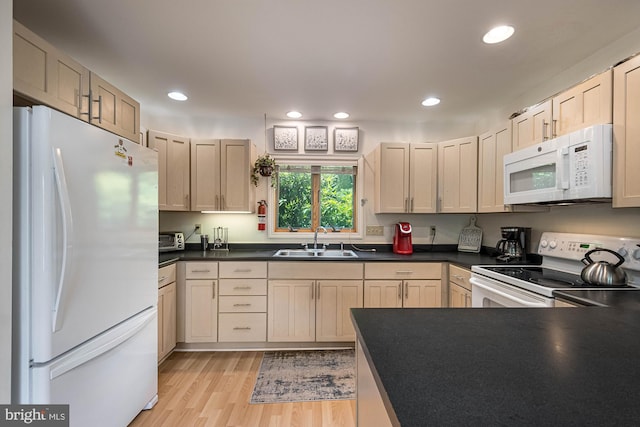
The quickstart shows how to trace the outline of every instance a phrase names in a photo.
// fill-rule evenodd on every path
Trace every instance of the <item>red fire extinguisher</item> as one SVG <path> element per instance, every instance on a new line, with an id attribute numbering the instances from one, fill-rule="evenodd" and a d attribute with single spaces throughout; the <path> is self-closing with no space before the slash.
<path id="1" fill-rule="evenodd" d="M 266 229 L 266 222 L 267 204 L 265 200 L 261 200 L 257 203 L 259 203 L 258 210 L 258 230 L 261 231 L 265 231 Z"/>

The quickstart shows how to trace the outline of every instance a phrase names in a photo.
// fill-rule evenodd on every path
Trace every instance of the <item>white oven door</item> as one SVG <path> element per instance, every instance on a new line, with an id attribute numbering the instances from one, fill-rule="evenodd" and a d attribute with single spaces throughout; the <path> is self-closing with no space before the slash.
<path id="1" fill-rule="evenodd" d="M 472 307 L 479 308 L 501 307 L 514 308 L 520 307 L 531 308 L 545 308 L 554 306 L 554 300 L 534 293 L 529 292 L 514 286 L 510 285 L 488 278 L 474 275 L 470 280 L 472 287 Z"/>

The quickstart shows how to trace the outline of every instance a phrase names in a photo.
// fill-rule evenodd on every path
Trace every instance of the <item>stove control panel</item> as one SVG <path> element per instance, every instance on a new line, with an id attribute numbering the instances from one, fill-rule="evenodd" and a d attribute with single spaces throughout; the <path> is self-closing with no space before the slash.
<path id="1" fill-rule="evenodd" d="M 538 250 L 538 254 L 547 257 L 552 257 L 561 259 L 579 261 L 583 259 L 586 253 L 594 249 L 603 248 L 609 249 L 614 251 L 621 255 L 625 260 L 622 266 L 627 269 L 636 270 L 640 271 L 640 238 L 633 238 L 610 236 L 582 234 L 563 233 L 551 232 L 544 232 L 540 239 Z M 619 261 L 613 255 L 605 252 L 594 253 L 590 258 L 594 261 L 608 261 L 615 264 Z"/>

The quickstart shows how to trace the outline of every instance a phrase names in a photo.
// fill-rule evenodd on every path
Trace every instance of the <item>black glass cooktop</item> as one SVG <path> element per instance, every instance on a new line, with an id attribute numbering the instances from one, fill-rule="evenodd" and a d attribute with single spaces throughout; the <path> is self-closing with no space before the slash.
<path id="1" fill-rule="evenodd" d="M 547 268 L 536 266 L 517 267 L 515 266 L 484 266 L 485 269 L 521 280 L 533 283 L 540 286 L 557 289 L 574 288 L 580 288 L 595 287 L 584 282 L 579 275 L 564 272 Z M 619 286 L 602 286 L 608 288 L 627 288 L 627 285 Z"/>

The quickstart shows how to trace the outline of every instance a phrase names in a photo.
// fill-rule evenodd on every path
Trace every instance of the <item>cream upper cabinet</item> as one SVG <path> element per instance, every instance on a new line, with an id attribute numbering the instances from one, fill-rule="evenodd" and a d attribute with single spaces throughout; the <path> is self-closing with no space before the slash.
<path id="1" fill-rule="evenodd" d="M 640 170 L 638 163 L 640 156 L 640 127 L 638 122 L 640 115 L 640 56 L 636 56 L 614 68 L 613 146 L 613 197 L 612 204 L 614 208 L 625 207 L 640 207 Z"/>
<path id="2" fill-rule="evenodd" d="M 253 153 L 253 147 L 249 140 L 192 140 L 191 145 L 191 191 L 192 197 L 191 210 L 196 211 L 253 211 L 252 190 L 250 179 L 250 170 Z"/>
<path id="3" fill-rule="evenodd" d="M 90 122 L 95 125 L 112 132 L 139 143 L 140 119 L 140 106 L 138 102 L 96 74 L 92 72 L 90 77 L 91 117 Z"/>
<path id="4" fill-rule="evenodd" d="M 508 210 L 504 203 L 504 166 L 503 159 L 504 155 L 511 152 L 511 122 L 507 122 L 494 131 L 483 134 L 479 136 L 478 159 L 478 212 L 503 212 Z"/>
<path id="5" fill-rule="evenodd" d="M 376 162 L 375 179 L 375 213 L 436 213 L 437 153 L 437 144 L 382 143 L 376 148 L 375 155 Z"/>
<path id="6" fill-rule="evenodd" d="M 90 74 L 89 70 L 32 32 L 14 19 L 13 24 L 13 88 L 16 93 L 31 100 L 43 103 L 77 118 L 88 121 L 89 117 L 89 86 Z"/>
<path id="7" fill-rule="evenodd" d="M 569 89 L 554 97 L 552 111 L 553 120 L 551 137 L 559 136 L 596 124 L 612 123 L 612 70 L 607 70 Z"/>
<path id="8" fill-rule="evenodd" d="M 473 136 L 438 143 L 438 184 L 439 212 L 447 213 L 477 212 L 477 180 L 478 146 L 477 137 Z"/>
<path id="9" fill-rule="evenodd" d="M 189 164 L 189 139 L 182 137 L 150 130 L 148 133 L 148 146 L 158 152 L 158 188 L 159 194 L 158 198 L 159 210 L 170 211 L 188 211 L 190 207 Z"/>
<path id="10" fill-rule="evenodd" d="M 550 138 L 551 134 L 552 110 L 552 100 L 550 99 L 530 108 L 525 112 L 518 116 L 512 119 L 512 150 L 516 151 L 525 147 L 539 143 Z"/>

